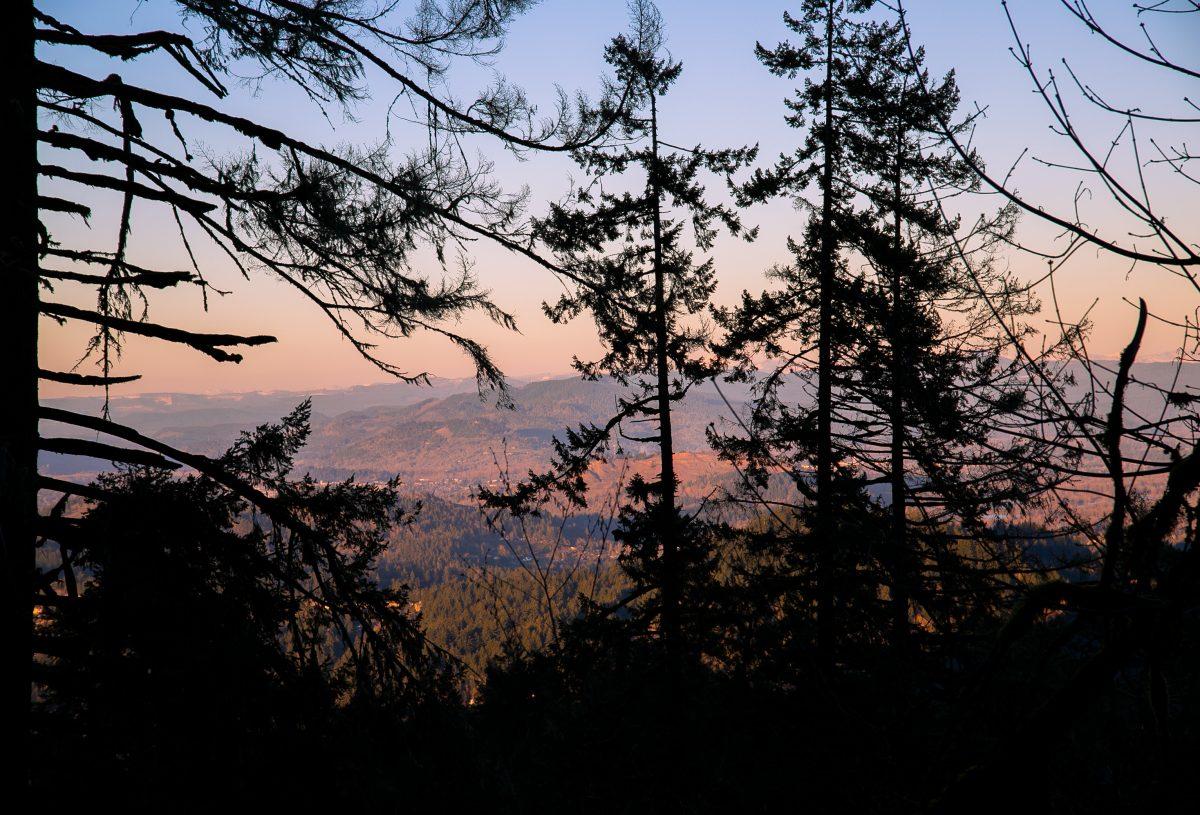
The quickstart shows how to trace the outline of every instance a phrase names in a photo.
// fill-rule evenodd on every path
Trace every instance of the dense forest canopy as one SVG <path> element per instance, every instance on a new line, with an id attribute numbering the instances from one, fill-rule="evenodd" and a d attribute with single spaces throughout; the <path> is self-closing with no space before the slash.
<path id="1" fill-rule="evenodd" d="M 942 33 L 932 3 L 880 0 L 795 0 L 741 41 L 758 8 L 716 31 L 717 9 L 647 1 L 572 4 L 502 0 L 157 0 L 127 18 L 110 7 L 23 0 L 3 9 L 6 119 L 14 152 L 0 242 L 0 510 L 7 788 L 17 809 L 104 804 L 198 810 L 237 800 L 263 806 L 687 812 L 805 806 L 819 812 L 1008 810 L 1035 800 L 1045 811 L 1180 811 L 1200 740 L 1198 610 L 1200 239 L 1195 232 L 1200 6 L 1189 0 L 972 4 L 996 30 Z M 208 396 L 133 392 L 162 375 L 147 347 L 249 370 L 292 341 L 313 375 L 338 354 L 405 389 Z M 571 337 L 571 379 L 515 381 L 489 342 Z M 1028 36 L 1051 20 L 1064 31 L 1054 61 Z M 472 372 L 467 384 L 438 378 L 448 349 Z M 991 66 L 988 43 L 1004 48 L 1010 71 L 968 84 Z M 998 119 L 986 92 L 1031 103 Z M 714 47 L 684 52 L 701 29 Z"/>

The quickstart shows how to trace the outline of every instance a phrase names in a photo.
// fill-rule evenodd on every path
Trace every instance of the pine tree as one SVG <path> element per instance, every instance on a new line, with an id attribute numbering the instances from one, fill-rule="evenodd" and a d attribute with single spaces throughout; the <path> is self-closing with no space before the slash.
<path id="1" fill-rule="evenodd" d="M 802 545 L 811 551 L 814 571 L 815 641 L 819 661 L 828 667 L 834 657 L 836 596 L 844 568 L 836 519 L 857 497 L 851 472 L 842 469 L 836 434 L 837 368 L 846 344 L 853 340 L 852 317 L 855 297 L 842 254 L 853 213 L 855 163 L 860 134 L 849 103 L 849 79 L 857 62 L 870 57 L 865 16 L 874 0 L 806 0 L 798 16 L 784 13 L 784 21 L 800 42 L 784 41 L 772 49 L 756 45 L 757 58 L 775 75 L 790 77 L 805 74 L 805 85 L 786 101 L 788 126 L 807 130 L 803 143 L 791 154 L 781 155 L 773 168 L 758 171 L 740 191 L 740 202 L 747 204 L 785 196 L 810 213 L 801 241 L 788 240 L 796 263 L 772 270 L 783 289 L 757 297 L 744 295 L 741 306 L 722 315 L 729 336 L 721 343 L 725 353 L 742 353 L 743 374 L 756 365 L 755 352 L 790 353 L 790 359 L 776 374 L 760 381 L 749 446 L 724 447 L 733 458 L 748 454 L 762 465 L 766 447 L 789 449 L 786 466 L 797 475 L 811 466 L 815 473 L 811 488 L 802 475 L 795 479 L 796 486 L 810 498 L 812 510 Z M 792 371 L 815 351 L 816 359 L 809 370 L 815 389 L 815 408 L 791 412 L 781 399 L 780 390 L 788 379 L 784 369 Z M 802 347 L 783 351 L 788 339 L 798 340 Z M 806 196 L 815 191 L 816 202 Z"/>
<path id="2" fill-rule="evenodd" d="M 608 376 L 630 389 L 607 424 L 582 426 L 556 443 L 557 459 L 551 473 L 533 476 L 509 495 L 483 494 L 487 504 L 521 512 L 549 489 L 563 490 L 580 502 L 585 501 L 583 476 L 593 460 L 610 452 L 623 441 L 655 446 L 659 478 L 650 482 L 636 475 L 629 485 L 617 537 L 624 547 L 623 563 L 634 580 L 643 631 L 656 631 L 668 661 L 678 668 L 690 647 L 688 593 L 712 567 L 706 526 L 679 507 L 671 408 L 696 384 L 716 374 L 704 321 L 715 286 L 713 260 L 696 261 L 684 242 L 686 224 L 700 251 L 710 249 L 720 227 L 743 235 L 738 215 L 725 205 L 708 203 L 698 176 L 705 171 L 727 177 L 753 158 L 753 149 L 682 148 L 661 138 L 659 100 L 681 74 L 682 66 L 665 55 L 662 22 L 657 9 L 647 0 L 631 2 L 632 33 L 616 37 L 605 52 L 622 86 L 631 88 L 630 115 L 622 120 L 624 144 L 613 148 L 582 149 L 574 155 L 588 178 L 537 224 L 537 236 L 553 251 L 560 267 L 568 271 L 572 289 L 545 310 L 551 319 L 561 323 L 588 312 L 595 321 L 605 352 L 599 360 L 574 362 L 585 379 Z M 640 170 L 641 187 L 619 193 L 605 186 L 606 179 L 624 180 Z M 657 426 L 653 435 L 629 436 L 627 427 L 649 422 Z"/>
<path id="3" fill-rule="evenodd" d="M 789 124 L 809 127 L 804 145 L 741 190 L 747 201 L 788 194 L 812 212 L 803 241 L 790 242 L 796 262 L 772 271 L 781 286 L 724 313 L 724 350 L 741 355 L 740 376 L 750 378 L 765 352 L 774 367 L 757 377 L 756 399 L 744 434 L 715 438 L 722 453 L 740 465 L 757 491 L 769 486 L 771 471 L 785 470 L 806 501 L 793 527 L 777 517 L 773 532 L 793 539 L 785 572 L 808 575 L 795 589 L 815 598 L 816 650 L 827 666 L 837 630 L 867 644 L 889 635 L 897 652 L 905 652 L 914 593 L 937 608 L 936 580 L 954 581 L 970 570 L 954 553 L 961 535 L 989 536 L 985 515 L 1024 504 L 1045 489 L 1046 446 L 1003 431 L 1037 418 L 1026 391 L 1031 377 L 1024 361 L 1006 362 L 1001 355 L 1028 330 L 1019 323 L 1038 306 L 1023 288 L 988 258 L 1010 239 L 1015 213 L 1008 207 L 964 230 L 934 206 L 928 189 L 953 197 L 977 189 L 972 169 L 937 135 L 938 123 L 953 118 L 959 95 L 951 73 L 929 93 L 922 52 L 909 56 L 899 24 L 863 15 L 871 4 L 812 3 L 788 25 L 806 38 L 801 46 L 784 45 L 759 53 L 776 72 L 821 71 L 789 105 Z M 791 377 L 815 383 L 814 407 L 788 394 Z M 921 513 L 922 543 L 911 540 L 910 508 Z M 877 594 L 887 590 L 890 621 L 880 624 Z M 870 498 L 866 488 L 887 485 L 886 509 Z M 969 268 L 954 256 L 966 244 L 975 259 Z M 921 582 L 932 562 L 937 576 Z M 816 204 L 802 196 L 815 188 Z"/>
<path id="4" fill-rule="evenodd" d="M 4 718 L 9 757 L 0 766 L 0 782 L 15 795 L 15 805 L 20 808 L 27 781 L 27 742 L 32 636 L 30 613 L 30 581 L 35 569 L 34 537 L 37 512 L 38 360 L 38 257 L 37 102 L 33 86 L 21 79 L 31 75 L 34 67 L 33 2 L 11 2 L 0 9 L 0 57 L 9 80 L 5 86 L 3 111 L 12 150 L 8 193 L 3 196 L 3 230 L 0 241 L 0 380 L 5 383 L 5 395 L 0 400 L 0 599 L 0 650 L 8 666 L 0 683 L 0 717 Z"/>
<path id="5" fill-rule="evenodd" d="M 955 121 L 959 95 L 953 72 L 931 82 L 921 48 L 910 52 L 899 22 L 883 21 L 866 28 L 871 59 L 857 62 L 847 84 L 849 104 L 858 123 L 856 184 L 861 202 L 848 243 L 866 262 L 860 286 L 859 341 L 849 348 L 845 383 L 858 423 L 850 446 L 868 477 L 888 484 L 887 555 L 883 558 L 891 604 L 890 636 L 898 655 L 907 653 L 911 602 L 917 593 L 928 600 L 938 589 L 920 581 L 928 560 L 944 573 L 955 567 L 948 524 L 982 539 L 991 536 L 985 516 L 1032 502 L 1047 488 L 1047 447 L 1006 432 L 1036 413 L 1031 392 L 1032 373 L 1022 359 L 1012 360 L 1012 343 L 1025 339 L 1032 330 L 1022 322 L 1039 309 L 1038 301 L 992 257 L 997 249 L 1011 243 L 1016 210 L 1010 205 L 963 230 L 961 220 L 947 220 L 933 196 L 945 201 L 978 190 L 978 155 L 965 162 L 941 135 L 939 123 Z M 974 260 L 969 269 L 957 256 L 958 246 L 970 246 Z M 957 122 L 954 133 L 965 133 L 973 119 Z"/>

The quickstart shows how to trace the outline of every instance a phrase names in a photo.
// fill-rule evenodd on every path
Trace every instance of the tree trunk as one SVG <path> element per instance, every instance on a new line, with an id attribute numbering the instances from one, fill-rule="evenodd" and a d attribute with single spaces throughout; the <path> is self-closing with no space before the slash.
<path id="1" fill-rule="evenodd" d="M 662 549 L 663 576 L 661 590 L 662 616 L 662 635 L 669 663 L 676 669 L 682 653 L 680 610 L 682 581 L 676 531 L 676 480 L 674 468 L 668 355 L 668 328 L 662 241 L 661 192 L 658 176 L 659 152 L 656 99 L 651 87 L 651 142 L 652 152 L 651 193 L 653 197 L 653 216 L 655 311 L 655 345 L 657 376 L 657 404 L 659 431 L 661 496 L 658 509 L 659 521 L 659 538 Z"/>
<path id="2" fill-rule="evenodd" d="M 34 521 L 36 512 L 37 378 L 37 252 L 36 105 L 32 79 L 34 71 L 33 0 L 12 0 L 3 4 L 0 20 L 4 73 L 9 78 L 4 103 L 4 124 L 12 151 L 6 164 L 7 182 L 0 203 L 0 368 L 4 391 L 0 399 L 0 582 L 3 592 L 3 720 L 7 746 L 2 782 L 6 797 L 21 809 L 28 792 L 32 633 L 31 597 L 34 562 Z"/>
<path id="3" fill-rule="evenodd" d="M 901 303 L 899 270 L 893 270 L 891 285 L 891 343 L 890 366 L 891 389 L 888 412 L 891 429 L 890 450 L 890 477 L 891 497 L 890 518 L 892 551 L 891 562 L 892 640 L 897 656 L 903 658 L 906 652 L 909 629 L 909 607 L 910 593 L 908 567 L 907 519 L 906 514 L 907 502 L 905 472 L 905 438 L 906 434 L 902 384 L 905 364 L 899 339 L 899 324 Z"/>
<path id="4" fill-rule="evenodd" d="M 897 657 L 902 661 L 906 658 L 908 646 L 910 585 L 906 508 L 907 498 L 905 475 L 905 433 L 904 390 L 905 364 L 902 332 L 903 286 L 901 264 L 902 234 L 900 161 L 902 129 L 898 124 L 897 133 L 895 175 L 893 181 L 894 207 L 893 211 L 894 221 L 893 257 L 891 265 L 888 325 L 890 352 L 890 366 L 889 423 L 891 427 L 890 458 L 892 564 L 891 586 L 892 602 L 892 642 Z"/>
<path id="5" fill-rule="evenodd" d="M 832 306 L 836 244 L 833 234 L 833 41 L 835 6 L 831 0 L 826 21 L 826 53 L 824 145 L 824 163 L 822 173 L 822 202 L 819 289 L 818 372 L 815 528 L 817 567 L 817 650 L 819 663 L 827 668 L 833 661 L 833 532 L 832 355 Z"/>

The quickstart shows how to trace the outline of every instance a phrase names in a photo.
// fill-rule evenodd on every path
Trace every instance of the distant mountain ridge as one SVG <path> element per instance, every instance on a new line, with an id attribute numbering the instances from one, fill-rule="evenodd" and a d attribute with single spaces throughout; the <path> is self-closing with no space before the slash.
<path id="1" fill-rule="evenodd" d="M 573 377 L 512 383 L 513 410 L 479 398 L 474 379 L 436 380 L 427 388 L 394 383 L 313 392 L 313 436 L 296 461 L 300 469 L 328 481 L 353 475 L 374 481 L 399 474 L 411 488 L 465 501 L 473 485 L 496 480 L 505 461 L 514 478 L 549 465 L 552 439 L 567 427 L 607 421 L 624 389 L 611 380 L 586 381 Z M 203 395 L 165 393 L 113 398 L 112 417 L 163 441 L 191 451 L 214 455 L 226 449 L 242 430 L 280 418 L 309 395 L 296 392 Z M 746 386 L 722 384 L 720 394 L 711 382 L 695 386 L 675 413 L 674 424 L 681 476 L 686 493 L 705 492 L 703 484 L 729 476 L 728 467 L 718 462 L 706 443 L 705 430 L 713 422 L 729 427 L 734 420 L 728 402 L 738 409 L 748 397 Z M 1163 363 L 1136 364 L 1134 377 L 1161 387 L 1200 393 L 1200 365 L 1186 365 L 1178 382 L 1174 382 L 1174 366 Z M 42 460 L 44 471 L 62 476 L 85 478 L 105 467 L 105 463 L 85 458 L 47 454 Z M 47 404 L 94 415 L 101 411 L 100 397 L 48 399 Z M 654 450 L 643 442 L 620 441 L 634 468 Z M 1130 408 L 1149 410 L 1158 396 L 1144 389 L 1131 395 Z M 652 428 L 631 424 L 624 429 L 627 437 L 650 436 Z"/>
<path id="2" fill-rule="evenodd" d="M 419 386 L 396 382 L 309 391 L 283 391 L 200 394 L 169 392 L 154 392 L 127 396 L 114 393 L 110 401 L 110 411 L 115 421 L 132 424 L 147 433 L 163 427 L 194 427 L 233 424 L 246 428 L 277 419 L 290 411 L 304 399 L 311 398 L 315 415 L 333 416 L 350 411 L 385 405 L 400 406 L 475 390 L 475 379 L 433 379 L 429 385 Z M 93 415 L 99 414 L 103 404 L 102 396 L 89 396 L 53 398 L 42 400 L 50 406 Z"/>
<path id="3" fill-rule="evenodd" d="M 615 411 L 622 388 L 609 379 L 591 382 L 572 377 L 512 384 L 513 409 L 503 408 L 477 394 L 474 380 L 438 380 L 430 387 L 383 385 L 313 393 L 313 436 L 296 461 L 299 468 L 328 481 L 353 475 L 374 481 L 398 474 L 413 488 L 461 500 L 475 484 L 497 478 L 497 461 L 506 459 L 515 477 L 549 464 L 552 438 L 569 426 L 605 422 Z M 212 394 L 151 394 L 114 398 L 110 407 L 114 420 L 131 424 L 148 435 L 190 451 L 214 456 L 228 447 L 240 431 L 281 417 L 308 396 L 301 393 Z M 677 449 L 688 459 L 703 458 L 702 470 L 717 465 L 705 442 L 705 427 L 730 411 L 713 386 L 707 383 L 694 389 L 676 415 Z M 50 454 L 43 456 L 43 470 L 59 475 L 85 477 L 104 467 L 104 463 L 81 457 Z M 97 397 L 46 400 L 53 406 L 93 414 L 101 412 L 102 400 Z M 626 453 L 636 459 L 652 451 L 646 444 L 626 440 L 621 443 Z M 736 405 L 746 397 L 744 387 L 721 387 Z M 631 437 L 652 435 L 645 426 L 632 425 L 625 430 Z"/>

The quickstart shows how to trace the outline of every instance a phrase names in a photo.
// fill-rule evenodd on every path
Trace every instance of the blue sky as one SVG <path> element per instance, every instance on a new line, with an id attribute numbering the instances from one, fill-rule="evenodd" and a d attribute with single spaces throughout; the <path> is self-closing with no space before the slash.
<path id="1" fill-rule="evenodd" d="M 380 380 L 381 375 L 365 363 L 295 295 L 271 280 L 242 281 L 220 256 L 201 247 L 200 259 L 216 285 L 235 290 L 204 315 L 193 292 L 170 293 L 155 308 L 156 318 L 199 329 L 278 334 L 280 346 L 253 350 L 237 368 L 150 343 L 131 342 L 124 363 L 146 375 L 137 390 L 317 389 Z M 794 146 L 801 135 L 782 123 L 782 100 L 796 83 L 769 75 L 753 57 L 754 42 L 773 44 L 787 33 L 780 17 L 788 3 L 775 1 L 660 0 L 670 51 L 685 64 L 683 76 L 662 107 L 667 140 L 721 146 L 759 143 L 764 160 Z M 926 46 L 931 69 L 955 68 L 966 107 L 978 103 L 989 110 L 977 134 L 977 145 L 992 169 L 1005 169 L 1026 148 L 1047 159 L 1070 158 L 1009 50 L 1014 40 L 998 0 L 912 0 L 907 6 L 915 39 Z M 527 90 L 531 98 L 552 101 L 555 86 L 594 92 L 606 40 L 625 26 L 624 0 L 546 0 L 514 24 L 506 48 L 491 67 L 452 74 L 451 87 L 464 97 L 497 70 Z M 1078 24 L 1055 0 L 1011 0 L 1008 6 L 1040 66 L 1062 72 L 1062 57 L 1111 101 L 1155 111 L 1179 111 L 1184 96 L 1200 97 L 1194 84 L 1135 66 Z M 543 272 L 492 247 L 475 246 L 477 272 L 501 305 L 517 315 L 523 333 L 514 335 L 471 319 L 461 329 L 489 343 L 502 367 L 513 375 L 566 372 L 572 352 L 587 354 L 596 346 L 586 320 L 569 327 L 552 327 L 539 312 L 540 301 L 555 297 L 555 284 Z M 1121 298 L 1149 293 L 1152 307 L 1177 318 L 1194 309 L 1200 297 L 1155 269 L 1130 270 L 1097 253 L 1085 253 L 1058 278 L 1058 293 L 1068 313 L 1080 313 L 1096 299 L 1096 355 L 1113 356 L 1122 345 L 1133 315 Z M 289 87 L 267 82 L 255 96 L 245 87 L 219 106 L 325 144 L 376 142 L 390 128 L 400 146 L 421 135 L 386 113 L 393 91 L 380 82 L 375 96 L 354 111 L 354 123 L 335 114 L 330 122 Z M 785 202 L 750 210 L 746 219 L 763 227 L 755 245 L 723 240 L 716 248 L 721 301 L 730 301 L 743 288 L 760 289 L 763 269 L 786 259 L 785 237 L 798 229 L 799 218 Z M 169 0 L 52 0 L 39 6 L 84 31 L 117 33 L 154 28 L 179 29 L 175 8 Z M 509 188 L 529 184 L 534 212 L 562 193 L 572 167 L 564 157 L 536 157 L 522 163 L 491 149 L 498 179 Z M 197 92 L 172 64 L 156 57 L 131 64 L 46 50 L 43 56 L 99 78 L 115 71 L 129 80 L 181 93 Z M 402 366 L 448 376 L 467 375 L 469 364 L 437 338 L 419 337 L 383 349 Z M 169 221 L 147 211 L 135 225 L 134 254 L 157 268 L 182 268 L 181 248 Z M 1021 192 L 1053 209 L 1071 206 L 1078 177 L 1041 168 L 1026 160 L 1013 177 Z M 1195 20 L 1152 28 L 1164 51 L 1200 62 L 1200 27 Z M 80 329 L 45 325 L 43 358 L 60 365 L 72 365 L 82 350 Z M 1138 38 L 1127 0 L 1090 3 L 1097 17 Z M 1157 179 L 1164 211 L 1188 218 L 1184 188 L 1168 177 Z M 1077 104 L 1078 121 L 1103 145 L 1116 134 L 1116 124 Z M 115 235 L 112 207 L 98 206 L 86 239 L 104 247 Z M 187 132 L 216 156 L 240 145 L 225 134 L 195 126 Z M 1147 356 L 1165 357 L 1179 341 L 1176 334 L 1158 326 L 1146 342 Z M 1027 217 L 1023 237 L 1048 247 L 1054 234 Z M 1118 230 L 1121 224 L 1095 200 L 1088 221 Z M 1009 260 L 1022 275 L 1036 275 L 1041 263 L 1015 253 Z M 967 211 L 993 207 L 995 199 L 967 202 Z M 55 227 L 65 239 L 81 226 L 63 223 Z"/>

